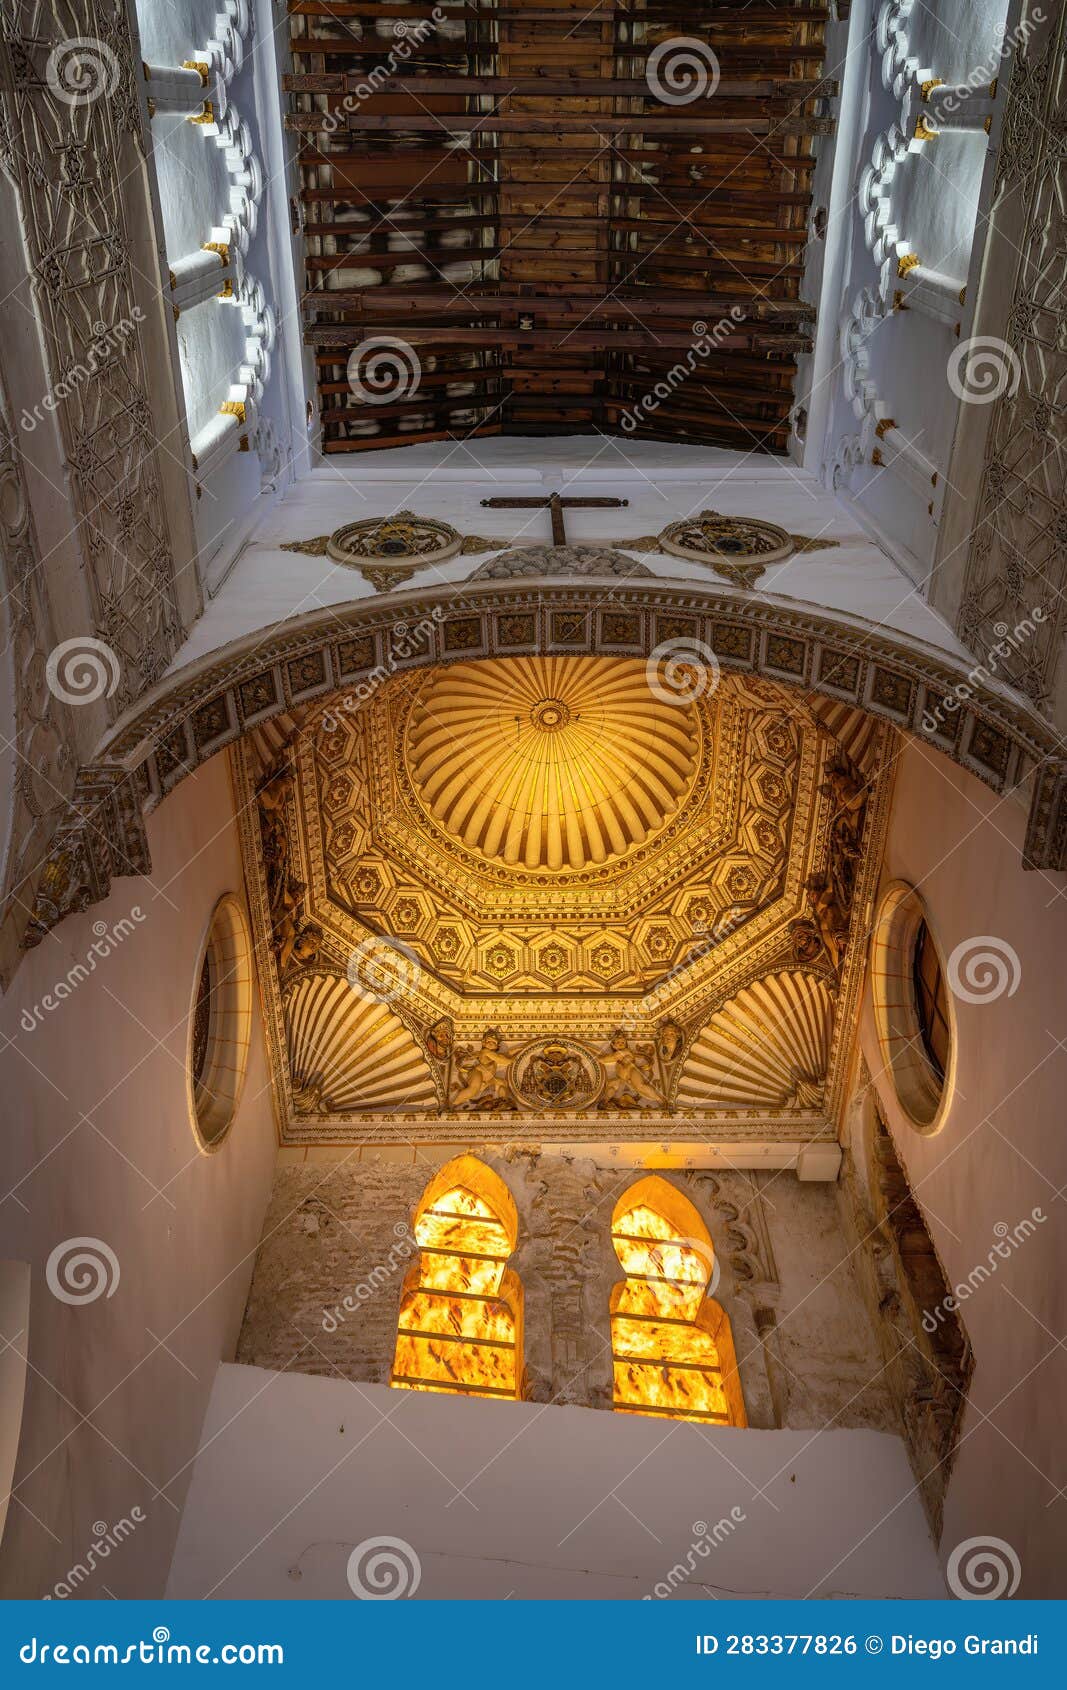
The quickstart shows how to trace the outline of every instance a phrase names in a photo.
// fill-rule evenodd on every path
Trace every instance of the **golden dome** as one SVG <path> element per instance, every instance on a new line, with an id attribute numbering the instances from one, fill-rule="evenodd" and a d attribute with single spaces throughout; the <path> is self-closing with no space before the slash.
<path id="1" fill-rule="evenodd" d="M 408 764 L 413 784 L 426 811 L 448 835 L 491 861 L 529 870 L 576 871 L 623 856 L 658 833 L 685 800 L 698 765 L 701 719 L 692 705 L 661 700 L 649 688 L 644 661 L 594 657 L 524 657 L 457 664 L 430 674 L 408 721 Z"/>

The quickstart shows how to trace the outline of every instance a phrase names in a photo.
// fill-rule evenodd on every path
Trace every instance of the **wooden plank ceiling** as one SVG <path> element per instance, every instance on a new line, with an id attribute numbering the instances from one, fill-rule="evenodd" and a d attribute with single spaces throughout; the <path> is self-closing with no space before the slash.
<path id="1" fill-rule="evenodd" d="M 315 350 L 325 452 L 341 452 L 474 435 L 597 432 L 782 451 L 788 436 L 796 354 L 810 346 L 812 308 L 799 299 L 810 202 L 813 138 L 833 127 L 825 106 L 836 85 L 820 82 L 828 8 L 805 0 L 756 0 L 736 6 L 705 0 L 535 0 L 432 4 L 374 0 L 289 0 L 293 61 L 286 121 L 298 151 L 306 258 L 305 337 Z M 682 104 L 656 98 L 648 83 L 650 53 L 681 36 L 710 44 L 722 75 L 717 90 Z M 398 337 L 414 348 L 422 371 L 416 388 L 401 377 L 368 402 L 348 378 L 348 358 L 358 347 L 356 369 L 381 336 Z M 712 350 L 684 380 L 665 380 L 694 344 L 694 324 L 723 325 Z M 659 382 L 665 395 L 655 407 L 634 408 Z"/>

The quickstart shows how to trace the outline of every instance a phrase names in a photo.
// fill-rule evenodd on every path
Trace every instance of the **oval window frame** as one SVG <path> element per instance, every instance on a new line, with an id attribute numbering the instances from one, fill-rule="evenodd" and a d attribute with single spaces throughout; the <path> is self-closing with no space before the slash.
<path id="1" fill-rule="evenodd" d="M 916 888 L 899 879 L 889 884 L 883 892 L 872 934 L 870 968 L 873 1009 L 881 1059 L 891 1079 L 896 1101 L 911 1128 L 925 1137 L 941 1131 L 953 1095 L 957 1055 L 957 1025 L 952 992 L 946 994 L 949 1039 L 948 1062 L 940 1085 L 926 1054 L 914 982 L 914 949 L 923 922 L 938 958 L 944 978 L 948 979 L 945 957 L 927 907 Z"/>
<path id="2" fill-rule="evenodd" d="M 226 1142 L 238 1110 L 246 1076 L 251 1038 L 253 987 L 253 950 L 248 920 L 241 900 L 233 893 L 225 893 L 214 905 L 198 949 L 189 1003 L 186 1060 L 187 1097 L 190 1120 L 199 1149 L 205 1154 L 215 1154 Z M 200 1078 L 195 1074 L 193 1062 L 197 1005 L 204 966 L 210 955 L 219 981 L 213 989 L 210 1008 L 205 1057 Z"/>

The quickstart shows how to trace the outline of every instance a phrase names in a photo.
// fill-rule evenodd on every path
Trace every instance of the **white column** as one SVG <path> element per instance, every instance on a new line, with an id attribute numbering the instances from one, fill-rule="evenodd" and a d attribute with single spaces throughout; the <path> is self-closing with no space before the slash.
<path id="1" fill-rule="evenodd" d="M 250 450 L 249 431 L 254 421 L 252 410 L 244 401 L 227 401 L 215 416 L 191 440 L 192 466 L 199 484 L 216 472 L 220 466 L 236 452 Z"/>
<path id="2" fill-rule="evenodd" d="M 897 268 L 899 284 L 894 293 L 894 309 L 914 309 L 938 321 L 954 326 L 959 322 L 966 295 L 966 287 L 954 278 L 925 266 L 915 254 L 906 254 L 899 259 Z"/>
<path id="3" fill-rule="evenodd" d="M 928 81 L 921 86 L 922 114 L 919 120 L 920 129 L 924 127 L 934 135 L 944 130 L 952 130 L 988 134 L 992 124 L 993 102 L 996 84 L 975 89 L 967 85 L 950 86 L 938 81 Z M 925 134 L 919 138 L 930 138 Z"/>
<path id="4" fill-rule="evenodd" d="M 200 250 L 175 259 L 169 267 L 171 298 L 175 317 L 205 300 L 213 298 L 233 299 L 235 278 L 228 247 L 221 243 L 205 244 Z"/>
<path id="5" fill-rule="evenodd" d="M 208 90 L 211 77 L 210 67 L 204 62 L 188 61 L 182 66 L 162 66 L 145 63 L 143 67 L 146 81 L 150 116 L 166 113 L 192 115 L 201 111 L 209 97 Z"/>
<path id="6" fill-rule="evenodd" d="M 876 434 L 881 444 L 875 447 L 871 456 L 872 464 L 885 468 L 898 476 L 932 507 L 941 478 L 938 466 L 898 429 L 893 419 L 884 419 L 877 425 Z"/>

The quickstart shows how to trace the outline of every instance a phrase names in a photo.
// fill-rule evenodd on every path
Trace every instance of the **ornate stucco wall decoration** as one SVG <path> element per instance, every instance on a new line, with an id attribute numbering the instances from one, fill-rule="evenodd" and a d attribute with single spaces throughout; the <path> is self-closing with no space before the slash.
<path id="1" fill-rule="evenodd" d="M 25 0 L 5 10 L 4 38 L 0 46 L 0 89 L 6 114 L 0 163 L 16 187 L 33 291 L 33 298 L 79 529 L 79 537 L 97 637 L 107 643 L 119 658 L 120 679 L 111 704 L 116 713 L 161 675 L 183 636 L 160 472 L 141 312 L 131 273 L 129 215 L 148 214 L 147 201 L 130 190 L 131 166 L 123 148 L 142 145 L 129 17 L 122 0 L 101 0 L 89 10 L 78 0 Z M 88 35 L 101 47 L 94 73 L 104 81 L 99 98 L 70 98 L 70 50 Z M 122 325 L 124 333 L 101 337 L 98 325 Z M 71 371 L 93 369 L 92 380 L 71 379 Z"/>
<path id="2" fill-rule="evenodd" d="M 0 839 L 0 981 L 5 989 L 17 963 L 23 933 L 33 899 L 37 871 L 76 779 L 68 708 L 46 684 L 46 656 L 57 645 L 50 604 L 23 466 L 5 392 L 0 377 L 0 589 L 5 597 L 0 623 L 12 680 L 14 761 L 9 809 L 6 794 L 3 817 L 8 830 Z"/>
<path id="3" fill-rule="evenodd" d="M 309 556 L 327 556 L 335 562 L 358 570 L 378 591 L 385 592 L 410 579 L 417 571 L 459 555 L 478 554 L 508 544 L 504 541 L 493 541 L 477 535 L 464 536 L 451 525 L 404 509 L 385 517 L 365 519 L 342 527 L 329 534 L 282 544 L 281 549 Z"/>
<path id="4" fill-rule="evenodd" d="M 289 755 L 283 754 L 266 772 L 257 786 L 255 796 L 259 819 L 266 892 L 270 913 L 272 946 L 279 977 L 284 979 L 288 972 L 308 966 L 317 959 L 322 940 L 322 928 L 307 918 L 304 906 L 305 884 L 294 875 L 289 825 L 287 814 L 294 790 L 294 776 Z"/>
<path id="5" fill-rule="evenodd" d="M 710 567 L 720 577 L 742 588 L 752 587 L 772 564 L 783 562 L 796 553 L 832 549 L 840 544 L 839 540 L 792 535 L 776 525 L 751 518 L 729 517 L 709 509 L 670 524 L 656 536 L 646 536 L 618 543 L 635 550 L 658 551 Z"/>
<path id="6" fill-rule="evenodd" d="M 499 580 L 561 576 L 584 578 L 612 576 L 626 578 L 650 577 L 654 573 L 641 563 L 614 549 L 590 546 L 544 546 L 538 545 L 506 551 L 479 566 L 470 576 L 470 580 Z"/>
<path id="7" fill-rule="evenodd" d="M 958 633 L 983 664 L 1064 725 L 1067 552 L 1067 499 L 1063 467 L 1067 445 L 1067 335 L 1064 330 L 1063 278 L 1067 228 L 1067 157 L 1063 139 L 1067 122 L 1067 9 L 1052 6 L 1016 44 L 997 166 L 997 197 L 990 224 L 991 258 L 1003 256 L 1004 274 L 1014 273 L 1014 287 L 1007 299 L 992 297 L 988 305 L 996 355 L 985 397 L 964 407 L 963 427 L 952 478 L 967 489 L 968 503 L 960 507 L 957 526 L 966 557 L 956 619 Z M 1048 860 L 1061 867 L 1067 853 L 1067 777 L 1061 758 L 1043 763 L 1036 807 L 1042 820 L 1035 832 Z M 969 467 L 976 445 L 984 459 L 973 506 Z M 975 329 L 986 327 L 983 290 Z"/>

